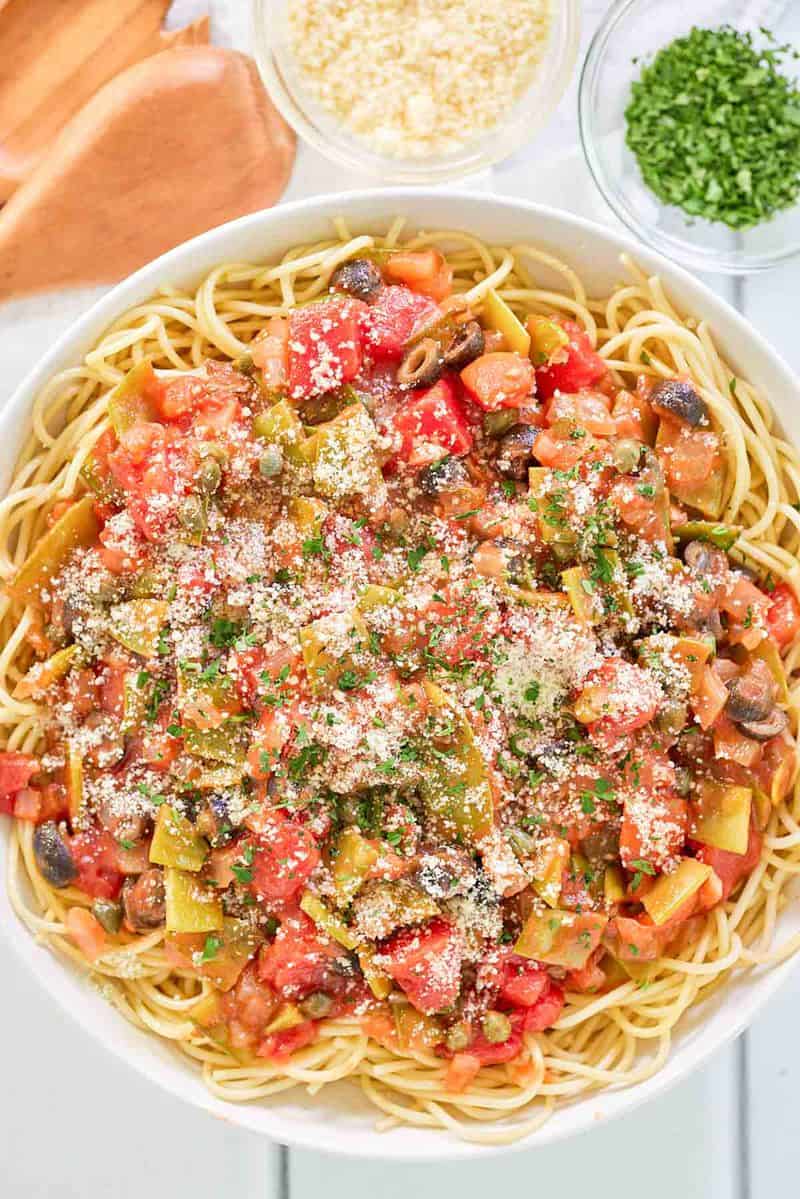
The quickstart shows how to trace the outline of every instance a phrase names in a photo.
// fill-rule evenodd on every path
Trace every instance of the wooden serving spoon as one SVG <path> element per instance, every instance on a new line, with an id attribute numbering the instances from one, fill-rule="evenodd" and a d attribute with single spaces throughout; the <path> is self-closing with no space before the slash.
<path id="1" fill-rule="evenodd" d="M 164 33 L 160 27 L 171 0 L 0 0 L 0 203 L 28 177 L 61 128 L 101 86 L 130 65 L 171 46 L 207 43 L 210 35 L 207 16 L 182 29 Z"/>
<path id="2" fill-rule="evenodd" d="M 0 212 L 0 299 L 54 288 L 117 280 L 179 242 L 232 218 L 272 205 L 281 195 L 292 171 L 296 138 L 267 97 L 253 60 L 239 52 L 208 46 L 169 49 L 141 61 L 107 83 L 62 130 L 33 173 Z"/>

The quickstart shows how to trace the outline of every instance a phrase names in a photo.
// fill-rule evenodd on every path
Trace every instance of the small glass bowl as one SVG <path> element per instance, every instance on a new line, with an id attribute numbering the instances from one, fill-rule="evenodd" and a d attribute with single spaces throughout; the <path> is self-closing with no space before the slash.
<path id="1" fill-rule="evenodd" d="M 580 36 L 580 0 L 551 0 L 553 11 L 549 44 L 540 68 L 531 85 L 501 124 L 453 152 L 422 158 L 397 158 L 379 154 L 347 131 L 333 115 L 324 110 L 304 88 L 290 49 L 287 13 L 291 0 L 253 0 L 252 15 L 255 58 L 265 85 L 275 105 L 298 134 L 328 159 L 388 183 L 423 184 L 440 183 L 480 171 L 511 154 L 541 131 L 558 104 L 572 74 Z"/>
<path id="2" fill-rule="evenodd" d="M 688 4 L 658 0 L 616 0 L 593 38 L 582 71 L 579 88 L 579 127 L 586 161 L 599 190 L 619 218 L 643 243 L 694 270 L 731 274 L 747 274 L 762 271 L 794 257 L 800 250 L 800 203 L 753 228 L 735 231 L 723 224 L 690 217 L 677 207 L 664 204 L 643 182 L 636 159 L 625 144 L 625 112 L 630 96 L 632 82 L 640 76 L 643 63 L 675 38 L 686 34 L 694 27 L 712 28 L 726 23 L 752 32 L 758 41 L 758 26 L 769 28 L 778 41 L 798 45 L 800 34 L 800 3 L 788 3 L 783 0 L 741 0 L 737 4 L 720 0 L 693 0 Z M 781 70 L 793 76 L 792 60 L 788 55 Z"/>

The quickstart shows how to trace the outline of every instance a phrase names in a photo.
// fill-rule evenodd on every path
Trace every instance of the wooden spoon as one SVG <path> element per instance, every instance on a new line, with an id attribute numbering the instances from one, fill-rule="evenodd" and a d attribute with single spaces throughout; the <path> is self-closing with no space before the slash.
<path id="1" fill-rule="evenodd" d="M 0 212 L 0 298 L 54 288 L 117 280 L 177 243 L 232 218 L 274 204 L 291 176 L 296 138 L 268 99 L 252 59 L 238 52 L 204 45 L 166 50 L 131 67 L 105 85 L 63 129 L 32 175 Z"/>
<path id="2" fill-rule="evenodd" d="M 181 30 L 163 33 L 160 27 L 171 0 L 0 0 L 0 202 L 4 201 L 31 172 L 60 129 L 102 85 L 133 63 L 171 46 L 207 43 L 210 34 L 207 16 Z"/>

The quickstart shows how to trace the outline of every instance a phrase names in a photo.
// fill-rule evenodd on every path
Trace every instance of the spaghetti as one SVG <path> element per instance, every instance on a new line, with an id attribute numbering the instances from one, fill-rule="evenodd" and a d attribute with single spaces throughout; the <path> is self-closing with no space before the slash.
<path id="1" fill-rule="evenodd" d="M 0 504 L 0 571 L 12 590 L 1 599 L 0 720 L 6 730 L 6 753 L 16 760 L 37 754 L 42 765 L 60 752 L 52 731 L 52 719 L 30 681 L 35 646 L 39 657 L 51 646 L 40 616 L 41 604 L 19 590 L 20 569 L 44 537 L 52 511 L 80 494 L 110 427 L 109 396 L 135 368 L 146 370 L 150 362 L 168 391 L 172 382 L 206 370 L 207 361 L 245 363 L 250 371 L 254 361 L 268 371 L 263 354 L 265 323 L 327 297 L 335 271 L 354 260 L 387 265 L 396 251 L 423 257 L 433 247 L 446 252 L 446 261 L 436 254 L 438 269 L 452 270 L 452 291 L 463 302 L 443 304 L 463 331 L 465 319 L 477 313 L 494 338 L 494 356 L 509 358 L 508 347 L 523 327 L 512 315 L 525 319 L 544 347 L 538 369 L 540 395 L 547 371 L 564 364 L 559 352 L 570 337 L 585 348 L 588 362 L 602 360 L 603 378 L 592 394 L 608 402 L 587 412 L 556 413 L 548 427 L 564 432 L 564 420 L 572 421 L 561 447 L 595 434 L 584 426 L 600 413 L 596 444 L 605 445 L 602 420 L 609 417 L 611 399 L 619 423 L 618 395 L 640 396 L 640 405 L 629 409 L 635 414 L 663 380 L 690 380 L 689 390 L 711 419 L 700 426 L 714 430 L 717 477 L 722 480 L 712 525 L 706 522 L 701 545 L 734 529 L 734 540 L 728 551 L 733 563 L 748 569 L 782 601 L 771 599 L 755 615 L 730 609 L 717 637 L 735 641 L 732 630 L 738 628 L 739 647 L 756 646 L 748 632 L 782 606 L 788 617 L 776 635 L 782 651 L 781 677 L 788 689 L 770 716 L 756 711 L 758 696 L 745 694 L 747 678 L 733 660 L 744 651 L 732 652 L 722 676 L 722 706 L 734 692 L 744 706 L 737 733 L 729 719 L 725 727 L 736 754 L 748 755 L 751 782 L 768 744 L 757 726 L 778 716 L 773 742 L 785 748 L 749 789 L 741 785 L 743 776 L 732 772 L 729 789 L 754 795 L 751 839 L 757 835 L 760 851 L 725 886 L 723 864 L 731 855 L 706 853 L 702 850 L 680 860 L 701 867 L 703 885 L 711 885 L 711 901 L 699 907 L 695 904 L 677 932 L 658 942 L 658 955 L 643 952 L 641 961 L 606 934 L 607 957 L 589 925 L 582 926 L 591 940 L 591 954 L 582 954 L 582 967 L 571 969 L 568 956 L 560 966 L 538 941 L 525 953 L 528 960 L 550 962 L 549 974 L 535 964 L 538 1003 L 548 987 L 567 993 L 551 1027 L 525 1024 L 518 1049 L 510 1059 L 487 1052 L 483 1063 L 474 1057 L 478 1041 L 455 1037 L 449 1053 L 436 1041 L 445 1035 L 435 1016 L 424 1015 L 443 1006 L 420 999 L 413 971 L 402 974 L 402 945 L 393 958 L 386 946 L 388 929 L 379 925 L 386 911 L 370 913 L 378 922 L 376 976 L 387 976 L 412 998 L 412 1007 L 422 1014 L 406 1038 L 375 1015 L 364 1017 L 365 1007 L 343 1002 L 332 1014 L 314 1022 L 314 1039 L 289 1054 L 255 1055 L 251 1041 L 238 1048 L 219 1034 L 219 1024 L 198 1018 L 198 1003 L 217 1000 L 217 988 L 210 980 L 218 939 L 212 929 L 199 956 L 177 951 L 161 921 L 151 928 L 141 924 L 134 930 L 129 919 L 93 943 L 85 925 L 71 913 L 93 911 L 92 892 L 75 885 L 75 872 L 53 883 L 44 877 L 36 840 L 48 802 L 57 803 L 58 788 L 29 788 L 29 778 L 19 781 L 10 805 L 15 814 L 9 849 L 9 886 L 13 907 L 32 934 L 81 967 L 90 966 L 92 979 L 132 1024 L 167 1040 L 201 1068 L 208 1087 L 219 1097 L 232 1102 L 260 1101 L 300 1085 L 314 1095 L 331 1083 L 346 1079 L 355 1080 L 380 1111 L 382 1129 L 401 1123 L 449 1130 L 477 1143 L 503 1144 L 525 1136 L 545 1120 L 557 1104 L 574 1100 L 598 1088 L 631 1085 L 656 1072 L 668 1057 L 673 1032 L 688 1009 L 726 983 L 735 970 L 784 959 L 800 946 L 798 937 L 778 948 L 772 947 L 778 917 L 790 898 L 791 881 L 800 871 L 800 796 L 791 783 L 795 773 L 794 744 L 799 693 L 796 677 L 800 661 L 800 647 L 792 597 L 800 585 L 797 556 L 800 545 L 800 456 L 777 432 L 766 400 L 749 383 L 734 376 L 719 355 L 707 326 L 677 313 L 656 277 L 647 278 L 629 260 L 624 263 L 628 280 L 600 301 L 588 296 L 579 275 L 569 266 L 534 246 L 494 247 L 462 232 L 444 231 L 403 239 L 403 221 L 397 220 L 384 237 L 354 235 L 340 219 L 330 240 L 290 251 L 280 262 L 269 266 L 229 262 L 216 268 L 192 293 L 170 288 L 121 316 L 79 366 L 61 372 L 42 390 L 33 407 L 32 427 L 6 498 Z M 656 836 L 648 855 L 642 847 L 650 830 L 639 828 L 638 850 L 622 860 L 624 873 L 607 858 L 598 875 L 620 882 L 623 889 L 616 897 L 606 889 L 604 904 L 636 913 L 657 891 L 655 860 L 663 847 Z M 565 915 L 567 928 L 581 910 L 580 896 L 570 910 L 563 893 L 554 900 L 544 891 L 540 870 L 532 869 L 539 891 L 532 908 L 516 907 L 517 931 L 549 909 Z M 601 741 L 610 731 L 604 722 L 612 689 L 604 692 L 604 705 L 582 719 L 604 754 L 620 747 L 613 737 L 634 737 L 636 724 L 611 730 L 612 741 Z M 484 1009 L 480 1043 L 491 1048 L 510 1035 L 515 1008 L 498 1001 L 491 1037 Z M 329 885 L 321 918 L 318 909 L 304 908 L 336 942 L 343 925 L 330 910 L 336 897 Z M 574 605 L 581 606 L 580 582 L 585 582 L 583 601 L 595 605 L 606 581 L 582 574 Z M 516 503 L 523 492 L 512 471 L 493 510 L 504 520 L 503 502 Z M 453 1062 L 471 1054 L 479 1066 L 461 1087 L 453 1083 Z M 580 794 L 584 814 L 605 808 L 608 796 L 602 788 Z M 518 860 L 542 852 L 536 829 L 532 841 L 520 835 L 515 846 Z M 674 876 L 677 850 L 665 856 L 664 880 Z M 581 969 L 601 961 L 605 968 L 593 980 L 581 974 Z M 559 288 L 540 286 L 536 279 L 544 273 L 562 280 Z M 598 686 L 590 665 L 581 693 L 588 704 L 586 687 Z M 317 534 L 312 531 L 304 543 L 306 559 L 313 554 Z M 251 861 L 237 867 L 248 885 L 252 879 Z M 687 518 L 684 512 L 672 510 L 676 532 Z M 649 499 L 650 482 L 638 482 L 639 498 Z M 745 583 L 755 591 L 746 574 L 735 571 L 735 586 Z M 650 931 L 661 922 L 653 903 L 654 918 L 642 922 Z M 558 460 L 549 470 L 567 474 L 571 467 Z M 570 330 L 574 321 L 587 335 L 581 342 Z M 124 837 L 118 838 L 128 855 L 138 852 Z M 429 454 L 421 460 L 429 469 L 438 456 Z M 280 823 L 269 830 L 270 837 L 282 835 Z M 426 426 L 427 441 L 442 435 Z M 497 417 L 498 407 L 491 403 L 486 417 Z M 489 849 L 481 850 L 491 877 Z M 421 909 L 427 921 L 437 904 Z M 680 490 L 680 478 L 671 489 L 673 501 Z M 531 453 L 532 462 L 542 462 L 537 456 L 537 440 Z M 449 443 L 450 461 L 461 452 Z M 597 614 L 582 612 L 585 620 L 598 620 Z M 226 629 L 220 625 L 219 638 L 225 644 Z M 624 819 L 636 808 L 631 798 Z M 610 822 L 619 832 L 618 812 Z M 755 703 L 748 722 L 747 701 Z M 524 931 L 515 948 L 524 948 Z M 696 715 L 705 729 L 712 725 Z M 716 717 L 715 737 L 722 726 Z M 458 831 L 464 835 L 463 813 Z M 523 884 L 530 891 L 530 873 Z M 556 338 L 555 350 L 546 340 Z M 555 398 L 567 388 L 554 389 Z M 636 479 L 650 478 L 640 471 Z"/>

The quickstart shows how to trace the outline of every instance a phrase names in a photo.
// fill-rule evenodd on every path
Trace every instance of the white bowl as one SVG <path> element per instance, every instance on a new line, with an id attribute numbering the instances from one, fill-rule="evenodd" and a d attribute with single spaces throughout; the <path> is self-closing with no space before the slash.
<path id="1" fill-rule="evenodd" d="M 383 229 L 400 212 L 417 228 L 462 228 L 495 243 L 536 242 L 577 266 L 591 293 L 606 293 L 621 279 L 620 253 L 627 250 L 650 273 L 660 273 L 677 308 L 708 320 L 720 346 L 733 368 L 768 394 L 787 435 L 800 442 L 799 381 L 769 345 L 727 304 L 682 269 L 615 232 L 567 214 L 519 201 L 448 191 L 397 189 L 324 196 L 246 217 L 202 235 L 156 260 L 111 291 L 64 335 L 23 382 L 0 415 L 0 480 L 5 488 L 29 424 L 30 405 L 39 388 L 58 370 L 76 364 L 109 324 L 125 310 L 149 297 L 161 283 L 189 286 L 222 261 L 267 261 L 294 245 L 324 238 L 333 215 L 343 215 L 353 230 Z M 12 912 L 4 886 L 0 888 L 0 930 L 50 994 L 57 1009 L 72 1016 L 108 1050 L 166 1090 L 216 1116 L 284 1143 L 360 1157 L 411 1160 L 468 1158 L 502 1151 L 465 1144 L 444 1133 L 405 1127 L 380 1134 L 375 1131 L 375 1110 L 360 1098 L 357 1088 L 340 1084 L 312 1100 L 296 1090 L 267 1103 L 236 1105 L 218 1100 L 207 1091 L 197 1070 L 166 1044 L 133 1028 L 86 982 L 86 977 L 34 941 Z M 790 973 L 792 962 L 742 977 L 690 1013 L 675 1040 L 669 1061 L 657 1075 L 631 1088 L 594 1093 L 558 1110 L 534 1136 L 510 1148 L 531 1147 L 567 1137 L 628 1111 L 682 1079 L 743 1030 Z M 800 931 L 799 903 L 783 914 L 779 934 L 782 938 Z M 0 857 L 6 856 L 8 831 L 5 820 L 0 835 Z"/>

